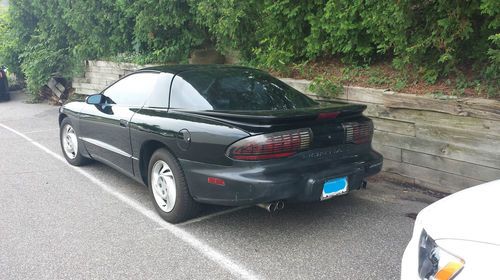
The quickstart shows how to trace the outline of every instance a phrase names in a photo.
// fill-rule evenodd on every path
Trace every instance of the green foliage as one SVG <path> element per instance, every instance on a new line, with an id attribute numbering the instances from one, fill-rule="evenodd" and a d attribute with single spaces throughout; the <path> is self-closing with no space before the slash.
<path id="1" fill-rule="evenodd" d="M 114 55 L 120 53 L 130 51 L 134 37 L 132 32 L 135 22 L 135 11 L 131 8 L 132 0 L 96 0 L 76 1 L 64 0 L 59 2 L 59 8 L 63 8 L 63 13 L 62 18 L 55 19 L 66 23 L 70 32 L 73 32 L 76 39 L 71 46 L 74 55 L 82 59 L 95 59 Z"/>
<path id="2" fill-rule="evenodd" d="M 383 72 L 379 71 L 376 71 L 375 69 L 371 71 L 369 72 L 371 72 L 369 77 L 368 80 L 369 83 L 372 84 L 379 86 L 382 85 L 386 85 L 390 83 L 389 79 L 385 76 Z"/>
<path id="3" fill-rule="evenodd" d="M 15 48 L 18 44 L 16 36 L 10 31 L 12 27 L 11 17 L 6 7 L 0 7 L 0 64 L 4 65 L 8 65 L 10 71 L 20 73 L 19 62 L 19 51 Z"/>
<path id="4" fill-rule="evenodd" d="M 397 79 L 394 85 L 393 89 L 396 91 L 400 91 L 404 89 L 407 85 L 407 83 L 406 79 L 402 78 L 398 79 Z"/>
<path id="5" fill-rule="evenodd" d="M 253 35 L 261 23 L 263 3 L 262 1 L 252 1 L 230 0 L 221 1 L 217 0 L 190 0 L 191 10 L 193 12 L 196 23 L 207 28 L 210 41 L 213 42 L 222 53 L 227 53 L 233 50 L 238 50 L 240 55 L 247 60 L 252 58 L 254 47 L 258 45 L 258 37 Z"/>
<path id="6" fill-rule="evenodd" d="M 70 77 L 77 73 L 83 60 L 103 58 L 140 63 L 186 62 L 193 49 L 215 47 L 225 54 L 238 53 L 245 63 L 283 71 L 297 70 L 308 75 L 305 63 L 324 58 L 336 57 L 351 65 L 367 65 L 381 60 L 392 61 L 394 66 L 404 72 L 417 72 L 426 83 L 433 84 L 445 77 L 455 76 L 473 67 L 478 70 L 475 78 L 484 81 L 479 87 L 491 96 L 498 94 L 500 69 L 500 6 L 497 0 L 477 0 L 459 1 L 437 0 L 431 1 L 411 0 L 389 1 L 365 0 L 315 0 L 305 1 L 283 0 L 78 0 L 11 0 L 8 14 L 0 10 L 0 60 L 19 75 L 24 75 L 30 91 L 36 93 L 51 75 Z M 372 84 L 386 84 L 386 78 L 374 75 L 370 77 Z M 406 82 L 400 81 L 398 88 L 405 88 Z M 349 72 L 343 77 L 348 80 Z"/>
<path id="7" fill-rule="evenodd" d="M 343 93 L 343 85 L 338 81 L 326 78 L 323 76 L 319 76 L 315 78 L 314 79 L 309 86 L 309 90 L 313 92 L 318 95 L 318 96 L 327 98 L 336 97 Z"/>
<path id="8" fill-rule="evenodd" d="M 308 16 L 311 27 L 311 33 L 306 39 L 308 56 L 312 58 L 323 55 L 333 54 L 342 56 L 344 60 L 356 62 L 369 62 L 376 57 L 377 53 L 384 53 L 391 49 L 391 47 L 401 39 L 400 27 L 402 14 L 400 8 L 396 2 L 389 1 L 341 0 L 335 0 L 333 1 L 327 1 L 323 8 L 318 10 L 316 14 Z M 323 4 L 318 3 L 319 9 Z"/>
<path id="9" fill-rule="evenodd" d="M 25 77 L 29 92 L 36 94 L 52 75 L 70 78 L 80 71 L 83 60 L 119 56 L 133 58 L 135 62 L 149 63 L 156 62 L 186 61 L 191 49 L 204 43 L 206 36 L 206 28 L 194 23 L 190 6 L 187 1 L 141 0 L 137 1 L 127 0 L 33 0 L 11 0 L 9 14 L 12 22 L 7 31 L 0 36 L 13 39 L 1 41 L 0 50 L 0 57 L 17 74 Z"/>
<path id="10" fill-rule="evenodd" d="M 205 28 L 195 23 L 195 19 L 191 13 L 191 7 L 187 1 L 183 0 L 173 1 L 151 0 L 137 0 L 132 6 L 134 11 L 138 12 L 135 19 L 135 23 L 134 34 L 136 46 L 136 51 L 143 52 L 149 54 L 149 62 L 161 62 L 161 63 L 186 60 L 192 48 L 199 46 L 206 42 L 207 34 Z"/>

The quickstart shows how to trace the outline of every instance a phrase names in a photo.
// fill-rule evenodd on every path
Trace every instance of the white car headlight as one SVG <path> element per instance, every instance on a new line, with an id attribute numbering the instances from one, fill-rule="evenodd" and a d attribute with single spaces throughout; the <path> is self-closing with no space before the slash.
<path id="1" fill-rule="evenodd" d="M 424 280 L 450 280 L 460 273 L 464 266 L 465 261 L 451 254 L 438 246 L 434 240 L 429 236 L 425 230 L 423 230 L 420 237 L 419 246 L 419 263 L 418 270 L 420 278 Z"/>

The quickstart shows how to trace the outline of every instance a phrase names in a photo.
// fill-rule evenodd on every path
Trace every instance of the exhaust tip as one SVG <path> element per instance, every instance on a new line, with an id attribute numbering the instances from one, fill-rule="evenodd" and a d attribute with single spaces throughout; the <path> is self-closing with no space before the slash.
<path id="1" fill-rule="evenodd" d="M 265 203 L 257 204 L 257 206 L 266 210 L 270 213 L 272 213 L 280 211 L 284 209 L 285 207 L 285 202 L 281 200 L 280 201 L 276 201 Z"/>

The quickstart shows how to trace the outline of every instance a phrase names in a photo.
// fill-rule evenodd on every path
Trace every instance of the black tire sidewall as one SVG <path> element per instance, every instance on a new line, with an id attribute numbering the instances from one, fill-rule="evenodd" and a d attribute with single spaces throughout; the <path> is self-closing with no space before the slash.
<path id="1" fill-rule="evenodd" d="M 156 210 L 163 219 L 171 223 L 178 223 L 193 217 L 198 212 L 198 203 L 195 202 L 189 192 L 187 182 L 181 166 L 178 161 L 169 151 L 164 148 L 161 148 L 154 152 L 150 160 L 148 168 L 148 185 L 150 196 Z M 153 192 L 151 176 L 151 172 L 154 165 L 159 160 L 166 162 L 169 166 L 173 174 L 176 187 L 176 198 L 174 208 L 169 212 L 163 211 L 158 205 L 155 199 Z"/>

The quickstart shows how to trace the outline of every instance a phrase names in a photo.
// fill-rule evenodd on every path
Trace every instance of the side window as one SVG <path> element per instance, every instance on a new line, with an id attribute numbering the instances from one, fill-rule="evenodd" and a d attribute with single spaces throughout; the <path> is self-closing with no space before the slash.
<path id="1" fill-rule="evenodd" d="M 146 107 L 163 108 L 168 108 L 170 86 L 172 82 L 173 74 L 169 73 L 160 73 L 158 76 L 158 80 L 150 96 L 145 105 Z"/>
<path id="2" fill-rule="evenodd" d="M 209 103 L 202 93 L 198 92 L 193 86 L 182 78 L 183 77 L 176 76 L 172 83 L 170 103 L 170 108 L 188 109 L 197 110 L 213 110 L 213 106 Z"/>
<path id="3" fill-rule="evenodd" d="M 137 73 L 126 77 L 116 83 L 104 91 L 103 93 L 107 98 L 107 103 L 130 106 L 142 106 L 149 97 L 156 86 L 159 77 L 159 73 Z"/>

